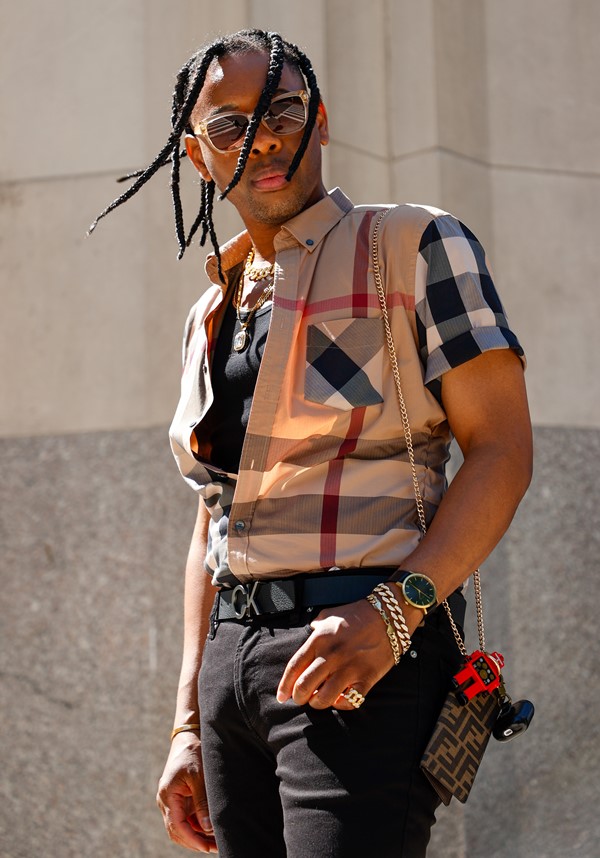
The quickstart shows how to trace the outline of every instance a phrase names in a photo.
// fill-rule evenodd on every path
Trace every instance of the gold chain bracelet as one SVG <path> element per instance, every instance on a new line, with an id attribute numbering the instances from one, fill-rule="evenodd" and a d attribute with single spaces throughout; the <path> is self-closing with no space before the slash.
<path id="1" fill-rule="evenodd" d="M 386 631 L 393 654 L 395 664 L 397 665 L 402 657 L 402 653 L 395 629 L 382 604 L 375 594 L 371 593 L 366 598 L 369 603 L 378 611 L 384 622 L 386 627 Z"/>

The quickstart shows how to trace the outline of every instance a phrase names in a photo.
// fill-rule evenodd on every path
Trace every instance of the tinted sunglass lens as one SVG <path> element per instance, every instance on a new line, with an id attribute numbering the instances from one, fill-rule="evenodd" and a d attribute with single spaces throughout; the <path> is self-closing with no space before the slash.
<path id="1" fill-rule="evenodd" d="M 288 134 L 293 133 L 299 130 L 304 126 L 306 119 L 306 112 L 304 103 L 301 97 L 297 96 L 288 98 L 280 99 L 272 103 L 270 108 L 265 118 L 267 124 L 271 131 L 278 134 Z"/>
<path id="2" fill-rule="evenodd" d="M 230 115 L 213 119 L 207 125 L 207 132 L 210 139 L 214 146 L 221 151 L 229 151 L 227 150 L 238 148 L 244 138 L 248 124 L 248 119 L 244 114 Z"/>
<path id="3" fill-rule="evenodd" d="M 292 134 L 304 127 L 307 117 L 305 104 L 302 98 L 297 95 L 275 99 L 264 117 L 264 121 L 273 133 L 281 135 Z M 218 151 L 225 152 L 238 149 L 242 146 L 249 122 L 249 118 L 243 113 L 213 117 L 206 125 L 206 132 L 212 144 Z"/>

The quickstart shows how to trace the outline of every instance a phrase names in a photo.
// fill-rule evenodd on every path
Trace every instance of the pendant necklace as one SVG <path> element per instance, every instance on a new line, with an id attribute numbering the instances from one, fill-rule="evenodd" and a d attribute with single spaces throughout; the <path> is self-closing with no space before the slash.
<path id="1" fill-rule="evenodd" d="M 254 248 L 252 248 L 247 258 L 243 273 L 237 287 L 234 303 L 236 314 L 240 329 L 233 339 L 233 349 L 240 354 L 246 348 L 250 341 L 250 337 L 247 330 L 249 325 L 256 313 L 272 295 L 274 288 L 274 281 L 269 282 L 253 307 L 249 309 L 245 320 L 242 320 L 240 313 L 240 306 L 242 298 L 244 283 L 244 276 L 248 276 L 251 281 L 255 282 L 272 276 L 275 268 L 275 263 L 253 267 L 252 263 L 254 256 Z"/>

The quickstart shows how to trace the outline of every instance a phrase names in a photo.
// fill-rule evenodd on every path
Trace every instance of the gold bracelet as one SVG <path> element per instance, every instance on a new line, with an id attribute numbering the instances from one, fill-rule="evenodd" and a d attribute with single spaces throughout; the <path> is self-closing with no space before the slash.
<path id="1" fill-rule="evenodd" d="M 200 724 L 183 724 L 173 729 L 171 733 L 171 742 L 174 737 L 180 733 L 185 732 L 192 732 L 200 730 Z"/>
<path id="2" fill-rule="evenodd" d="M 382 603 L 381 607 L 384 612 L 389 612 L 389 617 L 397 639 L 400 657 L 406 652 L 411 643 L 408 628 L 404 622 L 404 618 L 398 612 L 395 607 L 387 597 L 387 593 L 379 588 L 383 585 L 378 585 L 371 594 Z"/>
<path id="3" fill-rule="evenodd" d="M 373 592 L 366 597 L 367 600 L 381 616 L 386 626 L 386 630 L 393 655 L 396 666 L 401 658 L 402 654 L 394 626 L 390 620 L 380 601 Z"/>
<path id="4" fill-rule="evenodd" d="M 376 586 L 373 592 L 381 598 L 385 607 L 389 611 L 403 654 L 407 652 L 411 645 L 411 637 L 401 608 L 390 587 L 387 584 L 383 583 Z"/>
<path id="5" fill-rule="evenodd" d="M 403 653 L 407 651 L 411 645 L 411 640 L 409 631 L 401 608 L 399 604 L 388 585 L 384 584 L 379 584 L 374 591 L 382 600 L 385 607 L 389 612 L 397 634 Z"/>

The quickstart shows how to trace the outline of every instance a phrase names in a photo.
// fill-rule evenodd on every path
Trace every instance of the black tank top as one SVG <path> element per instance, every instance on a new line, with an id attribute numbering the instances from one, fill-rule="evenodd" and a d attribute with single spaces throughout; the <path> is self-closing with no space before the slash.
<path id="1" fill-rule="evenodd" d="M 241 352 L 233 350 L 233 339 L 240 328 L 235 309 L 230 301 L 226 309 L 213 356 L 211 378 L 214 400 L 201 425 L 201 432 L 211 451 L 210 464 L 229 473 L 238 473 L 240 460 L 259 368 L 266 341 L 271 315 L 271 304 L 261 307 L 254 316 L 247 329 L 250 339 L 249 345 Z M 248 313 L 239 312 L 243 321 Z"/>

